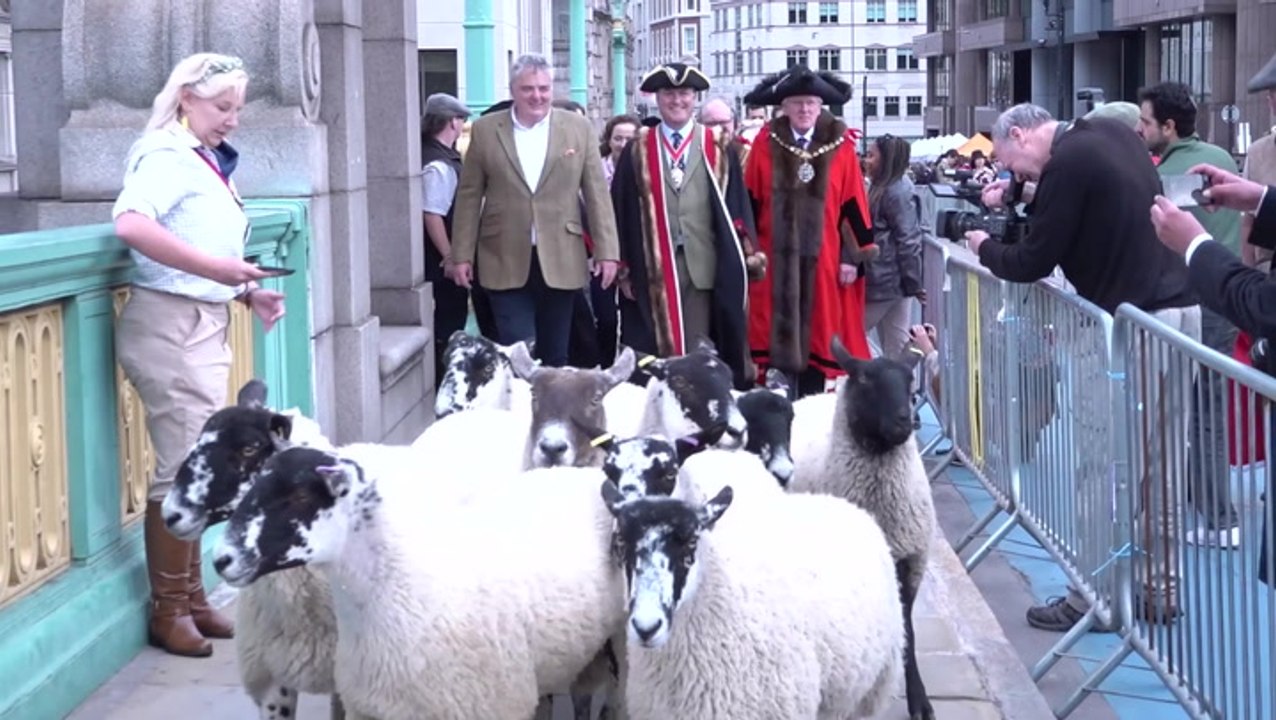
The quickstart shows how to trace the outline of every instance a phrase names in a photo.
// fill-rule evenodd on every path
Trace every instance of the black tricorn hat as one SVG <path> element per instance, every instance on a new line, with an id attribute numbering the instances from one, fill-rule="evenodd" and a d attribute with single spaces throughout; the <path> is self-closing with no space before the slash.
<path id="1" fill-rule="evenodd" d="M 849 102 L 852 96 L 852 86 L 832 73 L 826 71 L 814 72 L 804 65 L 800 64 L 765 78 L 742 99 L 746 105 L 771 106 L 780 105 L 784 99 L 795 96 L 817 96 L 827 105 L 837 105 Z"/>
<path id="2" fill-rule="evenodd" d="M 662 89 L 689 88 L 696 91 L 707 91 L 710 87 L 710 82 L 707 76 L 697 67 L 681 63 L 668 63 L 654 68 L 642 78 L 639 89 L 643 92 L 652 93 Z"/>
<path id="3" fill-rule="evenodd" d="M 501 111 L 508 110 L 512 107 L 513 103 L 512 99 L 507 99 L 494 104 L 483 111 L 479 116 L 486 116 Z"/>
<path id="4" fill-rule="evenodd" d="M 660 125 L 662 121 L 659 116 L 649 116 L 642 119 L 643 126 L 651 128 L 652 127 L 656 127 Z"/>
<path id="5" fill-rule="evenodd" d="M 1271 90 L 1276 89 L 1276 55 L 1274 55 L 1261 70 L 1252 77 L 1247 86 L 1248 93 L 1256 93 L 1265 90 Z"/>

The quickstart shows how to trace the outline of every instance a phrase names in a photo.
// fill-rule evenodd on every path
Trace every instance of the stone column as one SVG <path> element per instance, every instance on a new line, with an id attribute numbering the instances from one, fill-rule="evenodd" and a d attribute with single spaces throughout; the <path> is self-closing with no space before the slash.
<path id="1" fill-rule="evenodd" d="M 433 389 L 434 379 L 432 323 L 433 309 L 431 285 L 424 282 L 424 236 L 421 201 L 420 116 L 416 0 L 364 0 L 364 85 L 366 89 L 368 204 L 367 246 L 370 259 L 373 311 L 381 320 L 379 356 L 382 438 L 392 442 L 410 443 L 433 417 Z"/>
<path id="2" fill-rule="evenodd" d="M 11 22 L 13 53 L 21 61 L 14 64 L 14 78 L 18 174 L 20 178 L 19 196 L 27 200 L 58 198 L 61 185 L 58 138 L 59 130 L 67 120 L 68 110 L 62 91 L 62 24 L 63 16 L 61 4 L 44 0 L 16 0 L 12 5 Z M 33 228 L 38 224 L 32 217 L 24 226 Z"/>
<path id="3" fill-rule="evenodd" d="M 588 11 L 585 0 L 571 0 L 570 11 L 569 51 L 570 57 L 571 99 L 583 106 L 588 108 L 588 45 L 589 41 L 588 20 Z"/>
<path id="4" fill-rule="evenodd" d="M 313 220 L 329 238 L 327 253 L 316 253 L 312 259 L 315 348 L 317 406 L 321 424 L 337 443 L 381 438 L 379 356 L 380 320 L 372 314 L 368 238 L 368 218 L 362 0 L 317 0 L 316 19 L 323 62 L 322 81 L 326 97 L 319 116 L 328 129 L 330 193 L 316 209 Z"/>
<path id="5" fill-rule="evenodd" d="M 464 38 L 465 52 L 465 87 L 467 96 L 464 100 L 475 114 L 484 110 L 496 103 L 495 62 L 496 51 L 495 38 L 495 25 L 492 4 L 494 0 L 465 0 Z"/>
<path id="6" fill-rule="evenodd" d="M 613 19 L 612 32 L 612 72 L 613 94 L 613 114 L 625 114 L 629 108 L 627 85 L 627 35 L 625 21 L 627 15 L 626 0 L 614 0 L 612 15 Z"/>

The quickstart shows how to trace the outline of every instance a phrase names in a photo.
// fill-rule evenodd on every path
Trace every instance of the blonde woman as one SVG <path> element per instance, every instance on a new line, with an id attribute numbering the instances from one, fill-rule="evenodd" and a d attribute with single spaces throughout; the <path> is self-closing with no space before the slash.
<path id="1" fill-rule="evenodd" d="M 199 542 L 181 542 L 166 531 L 160 506 L 188 449 L 194 444 L 206 419 L 224 404 L 232 355 L 228 344 L 229 302 L 238 300 L 250 306 L 267 331 L 285 314 L 283 294 L 257 287 L 256 281 L 272 275 L 242 259 L 249 223 L 232 177 L 239 155 L 225 139 L 236 129 L 246 94 L 247 75 L 239 58 L 215 54 L 197 54 L 180 61 L 155 99 L 145 133 L 130 149 L 122 189 L 113 210 L 116 234 L 128 245 L 136 265 L 130 297 L 119 319 L 116 336 L 116 356 L 145 406 L 148 432 L 155 452 L 155 469 L 145 514 L 144 539 L 152 598 L 148 642 L 175 655 L 208 657 L 214 648 L 207 638 L 233 638 L 233 623 L 208 605 L 201 580 Z"/>

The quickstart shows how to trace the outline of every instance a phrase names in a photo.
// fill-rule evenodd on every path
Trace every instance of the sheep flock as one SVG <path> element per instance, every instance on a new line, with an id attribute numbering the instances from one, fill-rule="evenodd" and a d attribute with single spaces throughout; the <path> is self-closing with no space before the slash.
<path id="1" fill-rule="evenodd" d="M 210 417 L 164 502 L 164 523 L 178 537 L 195 538 L 212 524 L 227 523 L 213 562 L 220 576 L 242 590 L 236 607 L 239 676 L 263 719 L 297 718 L 298 693 L 330 695 L 333 717 L 355 720 L 548 720 L 557 695 L 569 695 L 576 720 L 591 719 L 599 697 L 602 718 L 645 720 L 835 720 L 870 717 L 902 694 L 911 720 L 935 719 L 917 664 L 911 615 L 936 525 L 929 487 L 912 431 L 911 368 L 887 359 L 857 360 L 835 342 L 835 355 L 845 374 L 832 393 L 793 401 L 783 374 L 770 371 L 761 386 L 740 392 L 713 345 L 703 340 L 684 356 L 654 359 L 624 347 L 609 368 L 575 369 L 542 367 L 523 342 L 508 347 L 460 333 L 451 337 L 433 424 L 409 446 L 361 443 L 335 447 L 314 422 L 294 410 L 274 411 L 259 380 L 245 384 L 235 403 Z"/>

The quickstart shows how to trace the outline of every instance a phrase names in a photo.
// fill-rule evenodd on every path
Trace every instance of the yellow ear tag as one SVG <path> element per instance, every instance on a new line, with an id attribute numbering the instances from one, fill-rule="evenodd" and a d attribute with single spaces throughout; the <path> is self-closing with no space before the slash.
<path id="1" fill-rule="evenodd" d="M 596 448 L 612 440 L 615 437 L 610 433 L 604 433 L 590 441 L 590 446 Z"/>
<path id="2" fill-rule="evenodd" d="M 637 367 L 642 368 L 654 363 L 658 359 L 654 356 L 645 356 L 637 362 Z"/>

